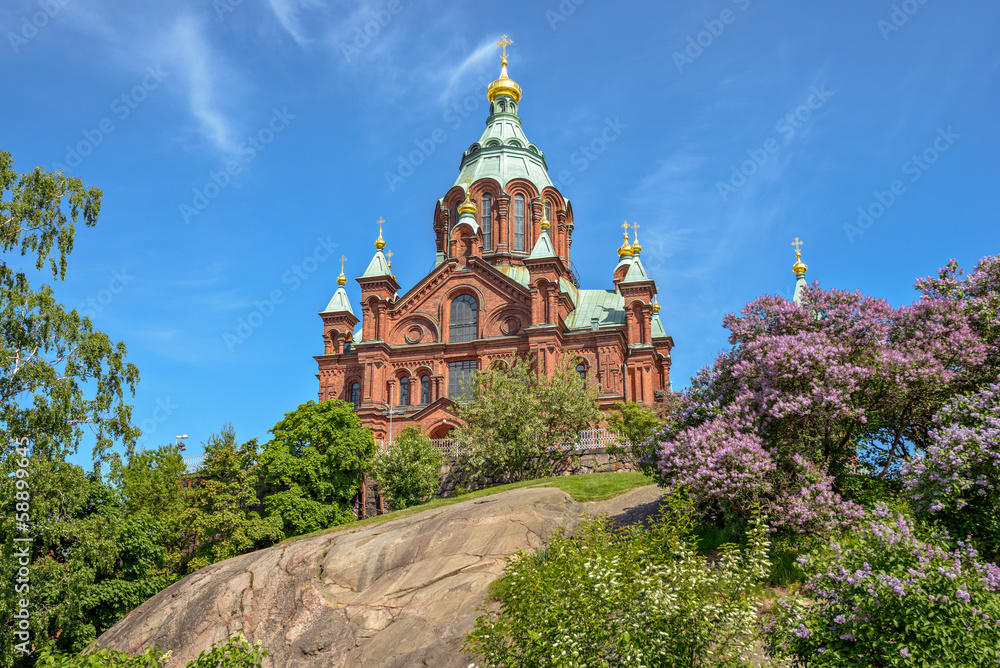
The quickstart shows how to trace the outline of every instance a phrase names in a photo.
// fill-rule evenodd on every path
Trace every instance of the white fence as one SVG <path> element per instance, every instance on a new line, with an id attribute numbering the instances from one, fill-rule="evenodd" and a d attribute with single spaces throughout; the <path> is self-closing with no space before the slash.
<path id="1" fill-rule="evenodd" d="M 584 430 L 578 439 L 557 446 L 560 451 L 567 451 L 601 449 L 617 443 L 618 437 L 615 433 L 602 429 Z M 432 439 L 431 443 L 444 455 L 449 457 L 459 454 L 460 448 L 457 447 L 455 439 Z M 392 447 L 394 441 L 378 440 L 375 445 L 382 451 Z"/>

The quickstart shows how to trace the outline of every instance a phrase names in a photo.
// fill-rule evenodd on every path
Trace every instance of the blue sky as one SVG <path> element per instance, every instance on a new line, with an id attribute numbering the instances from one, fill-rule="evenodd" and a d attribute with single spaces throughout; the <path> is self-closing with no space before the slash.
<path id="1" fill-rule="evenodd" d="M 462 151 L 481 134 L 488 107 L 482 85 L 498 76 L 500 33 L 512 38 L 509 71 L 525 92 L 520 109 L 527 137 L 545 151 L 551 176 L 573 203 L 576 222 L 572 257 L 586 288 L 610 287 L 623 220 L 639 221 L 644 263 L 657 282 L 665 327 L 675 340 L 673 379 L 675 390 L 727 345 L 721 318 L 762 293 L 792 294 L 793 238 L 800 237 L 809 279 L 903 303 L 914 300 L 913 282 L 954 258 L 967 267 L 1000 249 L 998 139 L 1000 7 L 991 1 L 847 0 L 837 3 L 746 0 L 617 3 L 594 1 L 471 3 L 299 0 L 175 0 L 140 4 L 102 0 L 11 0 L 1 7 L 0 148 L 12 151 L 17 170 L 60 167 L 104 191 L 100 225 L 79 233 L 66 282 L 56 287 L 62 302 L 90 314 L 97 326 L 125 343 L 142 376 L 133 404 L 148 447 L 189 434 L 188 452 L 230 420 L 241 439 L 260 437 L 286 412 L 317 395 L 315 355 L 322 351 L 320 311 L 333 293 L 341 254 L 352 279 L 367 266 L 381 215 L 398 282 L 407 290 L 433 266 L 432 206 L 455 180 Z M 347 292 L 356 303 L 361 292 L 351 279 Z"/>

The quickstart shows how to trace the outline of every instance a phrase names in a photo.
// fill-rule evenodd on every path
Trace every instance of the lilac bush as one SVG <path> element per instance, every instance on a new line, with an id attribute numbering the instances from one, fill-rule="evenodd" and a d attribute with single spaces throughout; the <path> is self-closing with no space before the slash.
<path id="1" fill-rule="evenodd" d="M 763 627 L 770 655 L 790 658 L 799 666 L 996 666 L 1000 656 L 1000 567 L 980 560 L 976 549 L 960 541 L 951 546 L 944 536 L 922 536 L 914 522 L 900 513 L 892 513 L 885 504 L 878 504 L 848 545 L 833 543 L 828 551 L 799 559 L 809 576 L 803 588 L 808 601 L 798 597 L 779 601 L 772 621 Z"/>
<path id="2" fill-rule="evenodd" d="M 844 528 L 858 518 L 861 508 L 840 498 L 841 480 L 860 473 L 891 479 L 908 458 L 932 445 L 932 418 L 957 395 L 981 385 L 983 368 L 1000 361 L 997 316 L 1000 311 L 1000 258 L 987 258 L 965 279 L 952 262 L 937 277 L 918 280 L 919 298 L 914 304 L 897 307 L 857 292 L 820 289 L 817 283 L 803 291 L 800 305 L 776 296 L 762 296 L 724 319 L 732 348 L 699 373 L 683 397 L 684 409 L 656 435 L 657 466 L 665 486 L 685 485 L 696 499 L 741 508 L 749 498 L 760 497 L 772 515 L 773 524 L 799 533 Z"/>
<path id="3" fill-rule="evenodd" d="M 1000 517 L 997 509 L 1000 502 L 1000 377 L 978 391 L 956 398 L 934 417 L 934 427 L 930 432 L 932 445 L 901 468 L 903 480 L 914 507 L 923 514 L 939 521 L 956 535 L 972 537 L 984 549 L 995 556 L 1000 550 Z"/>

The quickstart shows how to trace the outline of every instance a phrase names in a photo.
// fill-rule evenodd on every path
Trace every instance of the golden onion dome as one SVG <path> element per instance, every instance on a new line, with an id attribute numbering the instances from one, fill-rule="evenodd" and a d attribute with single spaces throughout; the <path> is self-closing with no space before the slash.
<path id="1" fill-rule="evenodd" d="M 796 236 L 795 242 L 791 243 L 797 249 L 795 250 L 796 256 L 796 262 L 793 266 L 793 272 L 796 276 L 805 274 L 808 268 L 806 264 L 801 261 L 801 254 L 800 247 L 802 243 Z"/>
<path id="2" fill-rule="evenodd" d="M 654 313 L 658 313 L 661 308 L 657 301 L 655 295 L 653 299 L 652 309 Z"/>
<path id="3" fill-rule="evenodd" d="M 511 97 L 517 103 L 521 98 L 522 92 L 520 86 L 508 77 L 506 68 L 507 62 L 506 46 L 513 43 L 504 33 L 501 40 L 495 44 L 502 47 L 501 73 L 499 78 L 488 85 L 487 92 L 488 99 L 492 103 L 496 97 L 503 95 Z"/>
<path id="4" fill-rule="evenodd" d="M 619 258 L 630 257 L 633 255 L 632 246 L 628 240 L 627 231 L 624 235 L 624 240 L 622 246 L 617 250 Z"/>
<path id="5" fill-rule="evenodd" d="M 387 245 L 382 236 L 382 227 L 384 220 L 381 216 L 378 221 L 379 227 L 379 235 L 377 239 L 374 244 L 377 250 L 381 250 Z"/>
<path id="6" fill-rule="evenodd" d="M 493 102 L 495 98 L 503 95 L 511 97 L 515 102 L 519 102 L 522 95 L 521 87 L 514 81 L 508 77 L 506 68 L 507 62 L 505 57 L 501 62 L 502 67 L 500 77 L 488 85 L 487 94 L 489 101 Z"/>
<path id="7" fill-rule="evenodd" d="M 464 213 L 470 213 L 475 214 L 477 211 L 475 204 L 471 201 L 470 192 L 466 189 L 465 197 L 464 201 L 459 205 L 457 210 L 460 215 Z"/>
<path id="8" fill-rule="evenodd" d="M 543 217 L 540 223 L 540 230 L 548 230 L 550 227 L 550 223 L 547 217 L 543 211 Z"/>
<path id="9" fill-rule="evenodd" d="M 347 282 L 344 272 L 343 268 L 343 264 L 342 262 L 341 272 L 337 279 L 338 286 L 344 286 Z"/>
<path id="10" fill-rule="evenodd" d="M 634 242 L 632 245 L 632 251 L 633 255 L 638 255 L 642 252 L 642 247 L 639 243 L 637 237 L 637 231 L 639 227 L 639 223 L 634 223 L 632 227 L 634 232 Z"/>

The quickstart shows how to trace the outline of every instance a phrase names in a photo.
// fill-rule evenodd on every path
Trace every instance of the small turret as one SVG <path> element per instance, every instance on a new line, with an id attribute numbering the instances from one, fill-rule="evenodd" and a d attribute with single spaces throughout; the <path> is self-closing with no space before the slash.
<path id="1" fill-rule="evenodd" d="M 805 277 L 808 268 L 806 264 L 801 261 L 801 253 L 800 249 L 802 243 L 797 236 L 792 244 L 795 247 L 796 261 L 793 267 L 793 272 L 796 277 L 796 282 L 793 299 L 793 303 L 800 306 L 801 298 L 801 292 L 807 285 Z"/>

